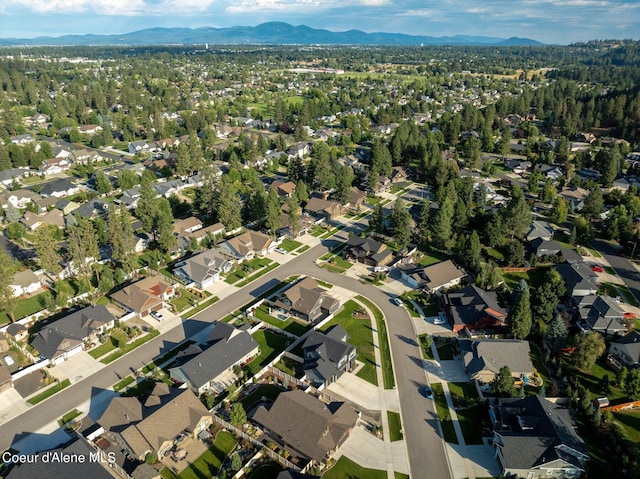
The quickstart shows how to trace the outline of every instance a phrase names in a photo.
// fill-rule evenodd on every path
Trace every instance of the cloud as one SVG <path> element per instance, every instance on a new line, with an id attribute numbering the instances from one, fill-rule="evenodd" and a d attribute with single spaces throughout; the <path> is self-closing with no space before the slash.
<path id="1" fill-rule="evenodd" d="M 118 15 L 167 15 L 168 12 L 193 13 L 205 11 L 213 4 L 215 0 L 9 0 L 8 4 L 36 13 L 49 14 L 65 14 L 70 13 L 75 14 Z"/>

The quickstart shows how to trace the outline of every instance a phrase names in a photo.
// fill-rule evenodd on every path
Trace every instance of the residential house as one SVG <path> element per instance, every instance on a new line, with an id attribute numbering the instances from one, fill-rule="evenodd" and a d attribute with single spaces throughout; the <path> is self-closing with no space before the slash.
<path id="1" fill-rule="evenodd" d="M 60 319 L 45 326 L 35 334 L 31 342 L 32 347 L 55 365 L 64 361 L 83 350 L 86 343 L 96 342 L 99 336 L 112 328 L 116 318 L 104 305 L 92 307 L 87 307 L 76 311 Z"/>
<path id="2" fill-rule="evenodd" d="M 81 438 L 76 437 L 65 444 L 56 448 L 28 455 L 29 460 L 15 464 L 4 477 L 8 479 L 29 479 L 38 477 L 55 479 L 60 478 L 80 478 L 103 479 L 114 479 L 112 473 L 96 457 L 97 453 L 93 446 Z M 54 461 L 50 458 L 59 458 Z"/>
<path id="3" fill-rule="evenodd" d="M 20 179 L 28 175 L 30 170 L 24 169 L 15 168 L 11 169 L 0 171 L 0 183 L 6 187 L 10 187 L 16 182 Z"/>
<path id="4" fill-rule="evenodd" d="M 103 158 L 100 151 L 92 149 L 85 148 L 74 150 L 73 157 L 77 163 L 87 165 L 93 162 L 97 162 L 102 160 Z"/>
<path id="5" fill-rule="evenodd" d="M 393 259 L 393 252 L 387 248 L 385 244 L 370 237 L 361 238 L 355 235 L 349 238 L 343 251 L 343 256 L 346 260 L 360 262 L 370 266 L 384 266 L 390 263 Z"/>
<path id="6" fill-rule="evenodd" d="M 527 172 L 532 167 L 532 163 L 529 161 L 525 161 L 517 159 L 509 159 L 504 162 L 505 169 L 506 168 L 513 172 L 513 173 L 521 175 Z"/>
<path id="7" fill-rule="evenodd" d="M 322 388 L 336 381 L 344 372 L 352 370 L 355 366 L 356 352 L 355 347 L 348 343 L 348 335 L 345 329 L 340 325 L 336 325 L 324 333 L 313 330 L 302 345 L 304 362 L 303 367 L 306 379 L 317 388 Z"/>
<path id="8" fill-rule="evenodd" d="M 390 176 L 391 183 L 401 183 L 409 181 L 409 178 L 412 172 L 408 167 L 400 166 L 396 166 L 392 168 Z"/>
<path id="9" fill-rule="evenodd" d="M 445 313 L 455 332 L 459 332 L 466 328 L 468 331 L 479 330 L 491 330 L 503 328 L 506 324 L 506 310 L 499 305 L 496 293 L 491 291 L 485 291 L 474 285 L 469 285 L 461 290 L 445 294 L 441 298 Z"/>
<path id="10" fill-rule="evenodd" d="M 311 197 L 304 208 L 304 211 L 317 218 L 328 220 L 334 220 L 340 217 L 344 214 L 344 208 L 342 204 L 338 202 L 324 199 L 317 197 Z"/>
<path id="11" fill-rule="evenodd" d="M 113 300 L 130 311 L 134 311 L 139 317 L 144 317 L 148 315 L 153 311 L 160 311 L 168 300 L 175 295 L 175 288 L 160 276 L 149 276 L 127 286 L 111 295 Z"/>
<path id="12" fill-rule="evenodd" d="M 589 195 L 590 191 L 583 188 L 577 187 L 563 187 L 559 193 L 559 196 L 565 199 L 568 203 L 570 211 L 579 211 L 582 209 L 585 199 Z"/>
<path id="13" fill-rule="evenodd" d="M 81 204 L 67 198 L 63 198 L 59 200 L 55 200 L 55 207 L 62 212 L 64 216 L 70 215 L 70 214 L 81 206 Z"/>
<path id="14" fill-rule="evenodd" d="M 454 286 L 459 285 L 466 276 L 466 272 L 458 267 L 450 260 L 446 260 L 429 266 L 423 266 L 411 263 L 399 265 L 402 280 L 415 289 L 422 290 L 428 293 L 439 293 Z"/>
<path id="15" fill-rule="evenodd" d="M 336 312 L 340 305 L 339 301 L 326 293 L 324 289 L 320 288 L 316 280 L 310 277 L 307 277 L 295 283 L 275 297 L 272 302 L 273 306 L 282 312 L 302 319 L 308 322 L 313 322 Z"/>
<path id="16" fill-rule="evenodd" d="M 301 215 L 295 228 L 291 228 L 290 219 L 289 215 L 283 212 L 280 216 L 280 225 L 276 233 L 277 236 L 287 236 L 294 239 L 304 235 L 311 231 L 315 223 L 315 221 L 309 215 L 305 214 Z"/>
<path id="17" fill-rule="evenodd" d="M 564 172 L 559 166 L 555 165 L 542 164 L 542 165 L 537 166 L 538 171 L 546 178 L 553 180 L 557 180 L 564 175 Z"/>
<path id="18" fill-rule="evenodd" d="M 128 151 L 133 154 L 138 153 L 146 153 L 159 152 L 163 150 L 154 142 L 150 142 L 146 140 L 135 141 L 129 142 L 128 147 Z"/>
<path id="19" fill-rule="evenodd" d="M 534 254 L 539 257 L 549 256 L 553 256 L 558 254 L 562 251 L 563 247 L 561 244 L 556 241 L 550 240 L 546 240 L 542 238 L 537 238 L 530 242 L 530 247 Z"/>
<path id="20" fill-rule="evenodd" d="M 26 211 L 20 221 L 28 230 L 33 231 L 44 225 L 51 225 L 61 229 L 65 228 L 65 220 L 62 211 L 54 209 L 43 214 L 36 214 L 30 211 Z"/>
<path id="21" fill-rule="evenodd" d="M 177 238 L 178 244 L 178 248 L 182 250 L 188 250 L 193 239 L 200 245 L 205 238 L 210 237 L 212 240 L 218 237 L 224 236 L 225 232 L 225 226 L 221 223 L 217 223 L 203 228 L 197 229 L 189 233 L 185 232 Z"/>
<path id="22" fill-rule="evenodd" d="M 98 125 L 94 125 L 90 124 L 88 125 L 82 125 L 77 129 L 80 133 L 89 135 L 93 135 L 101 131 L 102 131 L 102 127 Z"/>
<path id="23" fill-rule="evenodd" d="M 536 373 L 530 357 L 530 346 L 528 341 L 524 340 L 502 339 L 462 339 L 457 342 L 465 368 L 471 380 L 486 384 L 491 383 L 498 374 L 501 368 L 505 366 L 509 367 L 514 378 L 526 382 Z"/>
<path id="24" fill-rule="evenodd" d="M 526 240 L 530 242 L 536 239 L 540 238 L 549 242 L 552 238 L 554 233 L 554 229 L 548 222 L 536 220 L 532 222 L 532 224 L 529 230 L 526 234 Z"/>
<path id="25" fill-rule="evenodd" d="M 289 148 L 287 152 L 289 157 L 291 158 L 295 157 L 302 158 L 306 155 L 310 154 L 311 148 L 309 143 L 298 143 L 293 145 Z"/>
<path id="26" fill-rule="evenodd" d="M 39 290 L 42 286 L 40 279 L 36 276 L 34 272 L 29 269 L 14 274 L 9 286 L 12 290 L 15 297 L 21 296 L 34 293 Z"/>
<path id="27" fill-rule="evenodd" d="M 348 206 L 350 210 L 354 211 L 358 211 L 363 205 L 366 199 L 367 194 L 365 191 L 361 190 L 357 187 L 353 186 L 350 189 Z"/>
<path id="28" fill-rule="evenodd" d="M 179 237 L 193 232 L 202 228 L 204 223 L 197 218 L 193 216 L 180 220 L 174 221 L 174 225 L 173 234 Z"/>
<path id="29" fill-rule="evenodd" d="M 83 188 L 82 186 L 76 185 L 66 178 L 59 178 L 50 182 L 43 184 L 40 192 L 42 196 L 49 197 L 61 197 L 73 195 L 79 193 Z"/>
<path id="30" fill-rule="evenodd" d="M 42 174 L 46 175 L 50 175 L 59 174 L 69 170 L 73 164 L 69 158 L 61 158 L 55 157 L 43 160 L 41 165 L 38 169 Z"/>
<path id="31" fill-rule="evenodd" d="M 2 208 L 6 208 L 10 205 L 18 209 L 22 209 L 26 208 L 29 204 L 36 201 L 40 196 L 32 191 L 21 189 L 13 191 L 3 191 L 0 195 L 0 199 Z"/>
<path id="32" fill-rule="evenodd" d="M 578 478 L 583 476 L 588 456 L 586 445 L 578 434 L 575 420 L 570 409 L 551 402 L 538 395 L 531 395 L 521 399 L 501 399 L 498 405 L 490 407 L 490 415 L 494 430 L 493 443 L 496 449 L 496 456 L 500 464 L 502 476 L 519 477 L 530 479 L 557 478 Z"/>
<path id="33" fill-rule="evenodd" d="M 285 181 L 277 180 L 270 184 L 271 188 L 275 189 L 279 196 L 286 198 L 291 198 L 294 193 L 296 189 L 296 184 L 291 181 Z"/>
<path id="34" fill-rule="evenodd" d="M 34 140 L 33 136 L 30 134 L 20 134 L 22 135 L 17 135 L 10 137 L 11 144 L 12 143 L 18 145 L 24 145 L 28 143 L 32 143 Z"/>
<path id="35" fill-rule="evenodd" d="M 233 262 L 227 259 L 215 249 L 209 249 L 176 264 L 173 274 L 188 284 L 195 284 L 198 288 L 205 289 L 220 279 L 221 274 L 229 272 L 233 266 Z"/>
<path id="36" fill-rule="evenodd" d="M 259 354 L 259 345 L 249 333 L 224 322 L 216 322 L 215 326 L 201 352 L 197 354 L 177 358 L 177 364 L 169 369 L 170 378 L 184 384 L 198 396 L 210 390 L 220 393 L 238 378 L 232 369 L 236 366 L 240 366 Z"/>
<path id="37" fill-rule="evenodd" d="M 613 355 L 627 367 L 630 368 L 637 368 L 640 364 L 640 333 L 633 331 L 611 342 L 609 348 L 609 354 Z"/>
<path id="38" fill-rule="evenodd" d="M 73 216 L 77 216 L 81 218 L 92 219 L 106 216 L 111 205 L 111 203 L 96 198 L 88 201 L 84 203 L 74 210 L 73 211 Z"/>
<path id="39" fill-rule="evenodd" d="M 152 239 L 148 234 L 144 233 L 137 233 L 135 236 L 135 244 L 134 249 L 136 253 L 141 253 L 145 251 L 148 247 L 152 240 Z"/>
<path id="40" fill-rule="evenodd" d="M 250 230 L 244 233 L 219 244 L 218 248 L 221 254 L 240 263 L 245 260 L 251 260 L 256 256 L 264 256 L 274 251 L 276 247 L 276 245 L 272 238 L 260 232 Z"/>
<path id="41" fill-rule="evenodd" d="M 556 265 L 556 269 L 565 282 L 567 289 L 567 296 L 578 297 L 594 295 L 598 292 L 598 287 L 596 283 L 597 274 L 590 269 L 585 263 L 573 263 L 569 264 L 562 264 Z"/>
<path id="42" fill-rule="evenodd" d="M 391 187 L 392 184 L 390 179 L 386 176 L 380 175 L 375 179 L 371 179 L 368 172 L 366 173 L 364 182 L 366 183 L 368 190 L 376 194 L 382 193 L 388 191 Z"/>
<path id="43" fill-rule="evenodd" d="M 608 336 L 616 334 L 625 334 L 628 329 L 623 320 L 623 310 L 613 298 L 603 295 L 589 295 L 581 297 L 574 297 L 574 301 L 578 308 L 577 314 L 579 318 L 578 325 L 583 331 L 593 330 Z"/>
<path id="44" fill-rule="evenodd" d="M 328 459 L 349 436 L 358 419 L 359 415 L 353 408 L 345 403 L 337 402 L 326 404 L 301 390 L 295 390 L 281 393 L 269 408 L 261 405 L 251 419 L 264 428 L 266 434 L 295 456 L 321 463 Z"/>
<path id="45" fill-rule="evenodd" d="M 160 458 L 164 457 L 174 446 L 178 439 L 188 437 L 197 440 L 200 434 L 207 431 L 213 421 L 210 413 L 191 390 L 170 388 L 164 383 L 158 382 L 144 404 L 134 397 L 114 397 L 98 421 L 104 429 L 106 438 L 112 442 L 116 443 L 128 453 L 140 460 L 144 460 L 147 454 L 151 453 Z"/>

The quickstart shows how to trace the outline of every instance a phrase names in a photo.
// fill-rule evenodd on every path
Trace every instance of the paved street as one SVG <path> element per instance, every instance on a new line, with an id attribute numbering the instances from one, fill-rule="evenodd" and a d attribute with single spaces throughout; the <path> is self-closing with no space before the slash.
<path id="1" fill-rule="evenodd" d="M 238 309 L 252 299 L 292 274 L 303 274 L 310 275 L 365 296 L 378 305 L 386 317 L 394 366 L 396 383 L 399 393 L 399 408 L 402 415 L 411 471 L 429 471 L 429 479 L 452 478 L 442 440 L 438 433 L 439 427 L 433 402 L 425 399 L 418 390 L 428 384 L 418 345 L 413 339 L 416 335 L 411 319 L 405 309 L 391 304 L 390 295 L 373 286 L 360 283 L 352 278 L 332 273 L 313 264 L 313 260 L 323 254 L 337 242 L 326 239 L 323 243 L 292 259 L 283 267 L 270 272 L 252 284 L 227 297 L 167 332 L 60 392 L 52 399 L 38 405 L 0 426 L 0 448 L 5 449 L 23 437 L 60 417 L 79 404 L 79 398 L 87 398 L 109 389 L 113 383 L 130 374 L 153 358 L 165 353 L 186 338 L 191 337 L 215 321 Z M 338 235 L 344 240 L 348 233 L 346 229 Z M 94 418 L 98 416 L 91 407 L 90 415 Z"/>
<path id="2" fill-rule="evenodd" d="M 622 279 L 633 295 L 636 299 L 640 299 L 640 273 L 634 264 L 629 260 L 619 255 L 618 251 L 614 246 L 603 240 L 594 240 L 592 244 L 595 249 L 602 254 L 612 267 Z M 638 251 L 636 253 L 640 254 Z"/>

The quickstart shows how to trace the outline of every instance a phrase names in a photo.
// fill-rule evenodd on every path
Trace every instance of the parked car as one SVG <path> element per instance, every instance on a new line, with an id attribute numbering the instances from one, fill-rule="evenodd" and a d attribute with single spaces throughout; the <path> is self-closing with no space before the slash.
<path id="1" fill-rule="evenodd" d="M 7 366 L 11 366 L 16 363 L 10 355 L 5 355 L 3 358 L 4 361 Z"/>
<path id="2" fill-rule="evenodd" d="M 374 273 L 384 272 L 388 272 L 389 270 L 389 268 L 385 266 L 375 266 L 373 270 Z"/>
<path id="3" fill-rule="evenodd" d="M 626 312 L 623 314 L 623 318 L 628 319 L 636 319 L 637 317 L 636 313 L 632 312 Z"/>
<path id="4" fill-rule="evenodd" d="M 425 387 L 423 390 L 423 392 L 424 396 L 428 399 L 433 399 L 433 390 L 429 387 Z"/>
<path id="5" fill-rule="evenodd" d="M 396 297 L 391 299 L 392 303 L 398 306 L 402 306 L 403 305 L 403 301 L 398 297 Z"/>
<path id="6" fill-rule="evenodd" d="M 288 252 L 285 249 L 281 248 L 276 248 L 275 251 L 281 254 L 285 254 Z"/>
<path id="7" fill-rule="evenodd" d="M 161 312 L 153 311 L 151 312 L 151 316 L 155 319 L 159 321 L 163 321 L 164 319 L 164 317 L 162 313 Z"/>
<path id="8" fill-rule="evenodd" d="M 444 319 L 439 317 L 435 317 L 437 318 L 434 318 L 433 323 L 435 325 L 441 325 L 446 323 L 447 321 Z"/>

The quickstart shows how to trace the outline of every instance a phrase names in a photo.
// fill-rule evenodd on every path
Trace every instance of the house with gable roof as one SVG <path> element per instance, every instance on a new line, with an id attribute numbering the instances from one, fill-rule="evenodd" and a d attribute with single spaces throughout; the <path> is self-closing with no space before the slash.
<path id="1" fill-rule="evenodd" d="M 356 351 L 355 347 L 347 342 L 348 335 L 345 329 L 340 325 L 336 325 L 324 333 L 314 330 L 309 335 L 302 346 L 303 352 L 305 379 L 318 388 L 327 386 L 337 380 L 344 372 L 349 371 L 355 367 Z"/>
<path id="2" fill-rule="evenodd" d="M 326 293 L 324 289 L 320 288 L 316 280 L 310 277 L 305 277 L 277 295 L 272 302 L 273 306 L 283 312 L 302 319 L 309 322 L 312 322 L 324 316 L 335 313 L 340 305 L 339 301 Z"/>
<path id="3" fill-rule="evenodd" d="M 492 421 L 494 433 L 493 438 L 497 458 L 504 476 L 537 479 L 552 477 L 561 478 L 578 478 L 584 474 L 589 457 L 585 443 L 577 432 L 576 422 L 570 409 L 557 405 L 537 395 L 531 395 L 521 399 L 500 399 L 498 405 L 490 407 L 490 417 Z"/>
<path id="4" fill-rule="evenodd" d="M 239 263 L 252 259 L 256 256 L 264 256 L 275 251 L 276 245 L 272 238 L 260 232 L 250 230 L 219 244 L 218 247 L 219 252 L 224 256 Z"/>
<path id="5" fill-rule="evenodd" d="M 128 310 L 136 313 L 138 317 L 144 317 L 148 315 L 153 311 L 160 311 L 164 306 L 165 302 L 175 295 L 175 287 L 160 276 L 148 276 L 117 291 L 110 296 L 113 300 Z"/>
<path id="6" fill-rule="evenodd" d="M 535 369 L 530 358 L 530 347 L 529 342 L 524 340 L 502 339 L 460 339 L 458 345 L 465 368 L 471 380 L 476 380 L 485 384 L 492 383 L 502 367 L 509 366 L 514 379 L 528 378 L 534 375 Z"/>
<path id="7" fill-rule="evenodd" d="M 198 354 L 177 357 L 177 364 L 169 370 L 170 377 L 174 380 L 184 384 L 199 396 L 207 391 L 212 390 L 218 393 L 227 388 L 229 384 L 238 379 L 233 372 L 233 368 L 244 363 L 259 354 L 259 345 L 249 333 L 224 322 L 217 322 L 206 343 Z"/>
<path id="8" fill-rule="evenodd" d="M 393 253 L 385 244 L 369 236 L 364 238 L 354 235 L 349 238 L 343 251 L 343 256 L 345 260 L 360 262 L 370 266 L 384 266 L 390 263 L 394 258 Z"/>
<path id="9" fill-rule="evenodd" d="M 402 280 L 414 289 L 422 290 L 429 293 L 438 293 L 444 290 L 460 284 L 463 278 L 467 276 L 465 271 L 457 267 L 451 260 L 448 260 L 427 266 L 421 266 L 413 263 L 403 264 L 399 266 Z"/>
<path id="10" fill-rule="evenodd" d="M 176 264 L 173 273 L 188 284 L 193 283 L 201 289 L 205 289 L 220 280 L 221 274 L 230 272 L 234 263 L 214 249 L 209 249 Z"/>
<path id="11" fill-rule="evenodd" d="M 446 317 L 452 325 L 454 332 L 459 332 L 466 328 L 468 331 L 479 330 L 494 330 L 503 328 L 506 324 L 506 310 L 499 305 L 497 296 L 495 292 L 483 290 L 475 285 L 469 285 L 461 290 L 445 294 L 441 297 L 441 301 Z"/>
<path id="12" fill-rule="evenodd" d="M 609 354 L 613 355 L 627 367 L 636 367 L 640 366 L 640 334 L 635 330 L 611 342 L 609 349 Z"/>

